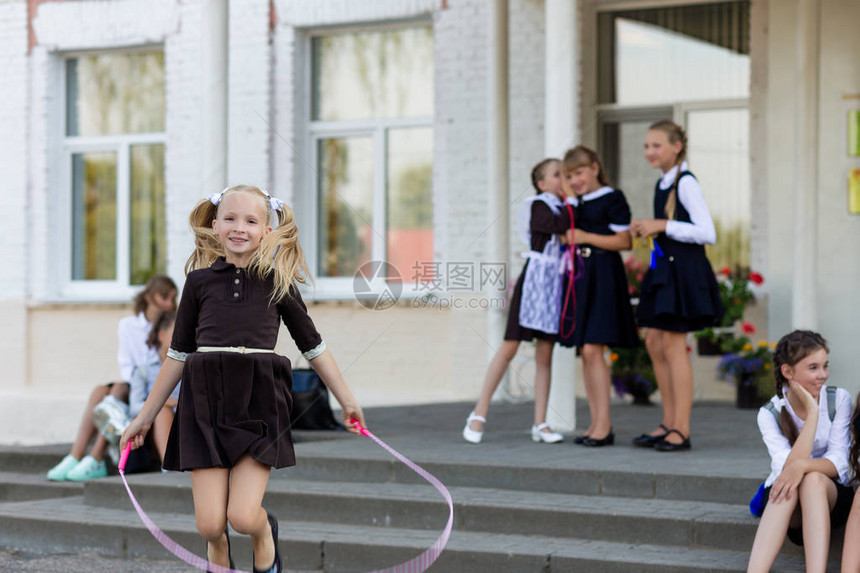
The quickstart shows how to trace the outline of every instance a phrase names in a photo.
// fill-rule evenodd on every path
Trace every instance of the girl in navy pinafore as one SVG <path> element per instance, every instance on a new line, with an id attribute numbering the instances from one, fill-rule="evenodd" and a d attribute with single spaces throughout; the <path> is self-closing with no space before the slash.
<path id="1" fill-rule="evenodd" d="M 670 121 L 661 121 L 652 125 L 646 134 L 644 155 L 651 165 L 661 170 L 663 174 L 655 189 L 654 218 L 635 220 L 630 224 L 633 236 L 648 237 L 652 243 L 652 262 L 643 279 L 637 317 L 640 327 L 647 327 L 646 344 L 654 369 L 663 404 L 663 420 L 657 428 L 634 439 L 635 445 L 667 452 L 690 450 L 690 418 L 692 402 L 693 376 L 687 349 L 686 333 L 718 324 L 723 312 L 715 276 L 706 255 L 704 245 L 714 243 L 716 239 L 715 229 L 699 183 L 689 171 L 685 159 L 687 147 L 686 134 L 681 127 Z"/>

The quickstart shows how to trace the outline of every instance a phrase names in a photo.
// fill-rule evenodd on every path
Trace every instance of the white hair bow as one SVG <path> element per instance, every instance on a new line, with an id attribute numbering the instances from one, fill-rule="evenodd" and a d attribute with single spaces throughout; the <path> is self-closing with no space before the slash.
<path id="1" fill-rule="evenodd" d="M 262 192 L 268 199 L 270 207 L 273 211 L 278 211 L 278 212 L 282 211 L 284 205 L 283 201 L 270 195 L 265 189 L 261 189 Z"/>
<path id="2" fill-rule="evenodd" d="M 220 202 L 225 192 L 231 188 L 226 186 L 221 192 L 208 195 L 206 199 L 210 201 L 213 205 L 217 206 Z"/>
<path id="3" fill-rule="evenodd" d="M 282 211 L 284 205 L 283 201 L 270 195 L 266 190 L 262 189 L 260 190 L 268 200 L 271 209 L 275 211 Z M 208 195 L 206 199 L 216 206 L 220 203 L 225 192 L 231 188 L 226 186 L 221 192 Z"/>

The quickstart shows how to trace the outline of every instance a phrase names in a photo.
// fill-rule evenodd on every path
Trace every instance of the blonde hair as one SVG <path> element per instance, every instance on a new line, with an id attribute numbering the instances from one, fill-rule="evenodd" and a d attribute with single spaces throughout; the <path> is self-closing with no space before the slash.
<path id="1" fill-rule="evenodd" d="M 671 145 L 681 141 L 681 148 L 675 160 L 675 166 L 680 166 L 686 158 L 687 148 L 687 138 L 685 130 L 679 125 L 669 120 L 661 120 L 653 124 L 649 127 L 649 131 L 654 130 L 660 131 L 666 134 Z M 677 188 L 681 173 L 680 167 L 679 167 L 665 206 L 664 211 L 668 219 L 672 220 L 675 216 L 677 201 Z"/>
<path id="2" fill-rule="evenodd" d="M 597 164 L 598 168 L 597 180 L 603 186 L 610 187 L 611 185 L 597 154 L 594 150 L 579 144 L 565 153 L 563 160 L 563 167 L 565 171 L 573 171 L 582 167 L 592 167 L 593 164 Z"/>
<path id="3" fill-rule="evenodd" d="M 247 270 L 263 280 L 273 272 L 274 288 L 270 302 L 277 302 L 289 295 L 291 287 L 296 283 L 307 284 L 310 274 L 302 250 L 298 241 L 298 231 L 292 210 L 284 204 L 279 211 L 274 211 L 277 215 L 277 225 L 264 237 L 256 250 Z M 212 227 L 212 223 L 217 217 L 218 207 L 207 198 L 198 202 L 192 211 L 188 221 L 195 236 L 195 248 L 185 264 L 185 275 L 194 270 L 209 267 L 219 257 L 225 256 L 224 248 Z M 238 185 L 226 189 L 221 196 L 220 205 L 228 194 L 244 192 L 258 195 L 265 205 L 268 224 L 273 212 L 267 195 L 257 187 L 248 185 Z"/>

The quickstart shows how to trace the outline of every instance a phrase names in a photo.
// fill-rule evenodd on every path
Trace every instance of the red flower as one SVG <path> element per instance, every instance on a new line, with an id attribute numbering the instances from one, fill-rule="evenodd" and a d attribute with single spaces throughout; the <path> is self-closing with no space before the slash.
<path id="1" fill-rule="evenodd" d="M 749 276 L 750 281 L 757 285 L 761 285 L 764 281 L 764 277 L 759 273 L 753 272 L 751 272 Z"/>
<path id="2" fill-rule="evenodd" d="M 731 273 L 731 269 L 727 266 L 725 267 L 724 267 L 720 270 L 720 274 L 722 274 L 726 276 L 729 276 Z"/>
<path id="3" fill-rule="evenodd" d="M 742 325 L 742 329 L 745 334 L 753 334 L 757 331 L 754 325 L 748 322 L 743 322 Z"/>

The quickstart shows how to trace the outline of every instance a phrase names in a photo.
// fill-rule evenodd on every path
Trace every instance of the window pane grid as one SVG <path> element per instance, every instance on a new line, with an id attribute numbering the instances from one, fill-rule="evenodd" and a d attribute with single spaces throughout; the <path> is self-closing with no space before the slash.
<path id="1" fill-rule="evenodd" d="M 166 270 L 166 227 L 164 201 L 165 110 L 164 55 L 160 52 L 121 52 L 82 56 L 67 59 L 65 63 L 65 129 L 64 148 L 71 164 L 70 212 L 71 247 L 67 293 L 80 292 L 76 284 L 107 283 L 119 288 L 143 284 L 151 275 Z"/>

